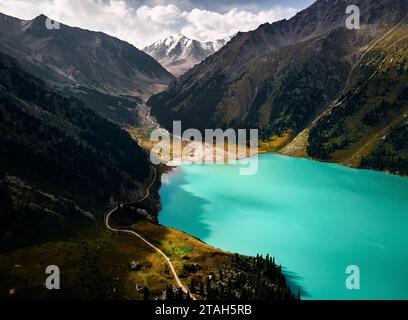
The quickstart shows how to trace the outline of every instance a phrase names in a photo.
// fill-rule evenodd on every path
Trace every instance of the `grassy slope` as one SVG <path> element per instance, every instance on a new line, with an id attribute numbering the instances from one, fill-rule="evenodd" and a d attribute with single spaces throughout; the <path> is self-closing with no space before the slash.
<path id="1" fill-rule="evenodd" d="M 0 298 L 16 299 L 21 298 L 49 299 L 54 298 L 93 299 L 143 299 L 143 293 L 136 290 L 136 283 L 139 287 L 148 286 L 153 296 L 160 296 L 167 286 L 175 284 L 174 279 L 161 256 L 156 253 L 137 238 L 127 235 L 117 235 L 101 229 L 90 229 L 71 240 L 51 242 L 18 250 L 8 254 L 0 255 L 0 278 L 3 279 L 0 286 Z M 203 276 L 209 274 L 216 265 L 228 259 L 229 255 L 213 248 L 186 234 L 176 230 L 145 222 L 135 224 L 134 229 L 144 235 L 156 245 L 170 254 L 177 271 L 182 277 L 183 282 L 188 283 L 192 275 L 183 271 L 183 264 L 188 258 L 188 263 L 198 263 L 204 268 L 197 274 Z M 46 278 L 45 269 L 47 265 L 56 265 L 60 267 L 61 273 L 61 290 L 55 295 L 44 288 L 43 284 Z M 133 261 L 138 262 L 141 266 L 140 271 L 132 271 L 129 264 Z M 10 296 L 10 289 L 16 289 L 16 294 Z"/>
<path id="2" fill-rule="evenodd" d="M 407 74 L 408 66 L 408 48 L 407 26 L 396 29 L 370 51 L 355 69 L 354 80 L 350 89 L 340 98 L 341 104 L 335 108 L 315 125 L 310 132 L 308 152 L 313 157 L 325 160 L 334 161 L 344 164 L 357 167 L 363 166 L 367 168 L 383 170 L 406 175 L 405 169 L 392 162 L 379 165 L 373 161 L 369 162 L 363 159 L 371 157 L 387 140 L 388 135 L 392 129 L 398 127 L 403 129 L 408 109 L 408 78 Z M 400 146 L 387 143 L 388 152 L 395 153 L 398 149 L 396 156 L 400 157 L 400 161 L 406 161 L 407 150 L 401 150 Z M 377 162 L 384 162 L 380 157 Z"/>
<path id="3" fill-rule="evenodd" d="M 148 287 L 150 299 L 165 299 L 166 287 L 175 285 L 175 280 L 163 258 L 143 242 L 134 236 L 109 232 L 102 228 L 82 230 L 69 240 L 61 241 L 53 241 L 17 250 L 0 256 L 0 276 L 3 280 L 0 284 L 0 299 L 35 299 L 39 300 L 58 299 L 90 300 L 95 299 L 144 299 L 144 287 Z M 246 299 L 293 299 L 280 267 L 265 264 L 266 260 L 236 255 L 213 248 L 195 238 L 180 231 L 141 220 L 129 227 L 139 233 L 169 256 L 181 280 L 195 295 L 198 299 L 236 299 L 245 294 Z M 61 273 L 61 289 L 57 291 L 49 291 L 43 286 L 47 276 L 44 271 L 48 265 L 58 265 Z M 138 264 L 137 269 L 131 268 L 132 261 Z"/>

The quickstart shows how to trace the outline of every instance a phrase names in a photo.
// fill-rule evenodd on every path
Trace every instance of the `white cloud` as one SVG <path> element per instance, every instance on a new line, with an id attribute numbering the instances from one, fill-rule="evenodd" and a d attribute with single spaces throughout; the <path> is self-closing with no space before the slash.
<path id="1" fill-rule="evenodd" d="M 186 26 L 182 28 L 182 33 L 201 40 L 213 40 L 230 35 L 234 34 L 239 31 L 247 31 L 255 29 L 261 24 L 267 22 L 271 22 L 290 17 L 296 13 L 296 10 L 291 8 L 276 7 L 266 11 L 261 11 L 257 14 L 243 10 L 233 9 L 224 14 L 205 10 L 195 9 L 188 13 L 186 18 L 188 22 Z"/>
<path id="2" fill-rule="evenodd" d="M 141 6 L 137 8 L 131 8 L 125 0 L 0 0 L 0 12 L 24 19 L 31 19 L 42 13 L 65 24 L 97 31 L 101 31 L 129 42 L 140 48 L 174 33 L 182 32 L 189 37 L 203 41 L 208 41 L 231 35 L 239 31 L 249 31 L 266 22 L 272 22 L 284 18 L 290 17 L 296 13 L 296 9 L 285 7 L 276 7 L 256 13 L 244 10 L 234 9 L 222 14 L 217 12 L 198 9 L 194 9 L 190 11 L 183 10 L 172 4 L 151 6 Z"/>

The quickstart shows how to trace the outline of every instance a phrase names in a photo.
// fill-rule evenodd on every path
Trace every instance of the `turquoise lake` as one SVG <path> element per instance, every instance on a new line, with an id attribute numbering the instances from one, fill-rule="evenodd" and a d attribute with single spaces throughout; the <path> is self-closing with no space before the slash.
<path id="1" fill-rule="evenodd" d="M 261 155 L 259 159 L 259 169 L 257 174 L 252 176 L 239 176 L 239 165 L 190 165 L 181 167 L 163 176 L 163 185 L 160 191 L 163 205 L 159 218 L 161 224 L 182 230 L 217 248 L 248 255 L 270 253 L 282 267 L 295 294 L 300 287 L 302 299 L 408 299 L 408 179 L 372 171 L 351 169 L 337 165 L 275 155 Z M 350 265 L 357 265 L 360 270 L 360 290 L 348 290 L 345 284 L 347 276 L 346 267 Z"/>

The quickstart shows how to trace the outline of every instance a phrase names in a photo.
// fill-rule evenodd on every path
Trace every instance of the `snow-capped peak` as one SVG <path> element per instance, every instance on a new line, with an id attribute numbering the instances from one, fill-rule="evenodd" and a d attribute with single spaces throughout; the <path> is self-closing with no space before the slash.
<path id="1" fill-rule="evenodd" d="M 142 50 L 157 60 L 171 72 L 177 76 L 181 75 L 196 64 L 213 54 L 224 46 L 232 37 L 217 40 L 213 42 L 201 42 L 197 40 L 190 39 L 181 33 L 179 33 L 158 41 L 149 46 L 146 47 Z"/>

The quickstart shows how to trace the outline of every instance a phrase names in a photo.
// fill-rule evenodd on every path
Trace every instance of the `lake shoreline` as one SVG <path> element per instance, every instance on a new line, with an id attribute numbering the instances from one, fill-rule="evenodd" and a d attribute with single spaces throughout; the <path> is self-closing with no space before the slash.
<path id="1" fill-rule="evenodd" d="M 252 220 L 253 216 L 263 207 L 259 207 L 265 199 L 262 195 L 256 192 L 254 188 L 238 191 L 241 189 L 233 189 L 240 184 L 247 185 L 252 180 L 236 182 L 231 181 L 229 185 L 223 189 L 230 196 L 225 200 L 218 199 L 218 194 L 213 190 L 218 183 L 229 180 L 229 175 L 225 176 L 224 170 L 232 172 L 233 168 L 227 169 L 234 166 L 207 166 L 193 165 L 192 167 L 186 166 L 181 168 L 183 175 L 172 176 L 173 181 L 166 181 L 163 185 L 160 193 L 163 204 L 163 209 L 159 214 L 159 219 L 160 223 L 183 231 L 200 239 L 211 246 L 230 252 L 238 252 L 244 255 L 254 256 L 257 253 L 264 253 L 261 246 L 255 246 L 253 251 L 244 248 L 247 240 L 229 239 L 225 243 L 220 241 L 222 234 L 215 231 L 220 227 L 217 222 L 220 218 L 223 222 L 221 230 L 238 230 L 242 229 L 242 223 L 245 223 L 245 229 L 250 230 L 255 230 L 260 227 L 259 234 L 265 235 L 275 228 L 272 223 L 271 229 L 266 229 L 262 231 L 265 226 L 265 221 L 257 227 L 252 227 L 248 223 L 248 219 Z M 283 181 L 282 187 L 286 190 L 286 185 L 293 187 L 296 186 L 299 193 L 296 193 L 297 202 L 303 199 L 312 199 L 315 197 L 312 192 L 310 196 L 302 195 L 302 192 L 310 193 L 313 188 L 310 184 L 315 178 L 324 179 L 322 185 L 317 184 L 318 187 L 331 192 L 330 198 L 332 203 L 328 203 L 327 212 L 332 212 L 340 208 L 345 205 L 349 209 L 343 209 L 348 212 L 347 216 L 351 214 L 350 208 L 360 208 L 356 217 L 361 216 L 361 223 L 356 225 L 369 230 L 368 226 L 372 225 L 374 217 L 379 217 L 379 213 L 375 214 L 369 201 L 366 205 L 359 202 L 359 206 L 354 206 L 353 203 L 362 196 L 361 200 L 367 201 L 365 194 L 367 192 L 375 191 L 375 199 L 381 203 L 383 213 L 390 211 L 399 216 L 402 209 L 392 209 L 390 199 L 395 196 L 395 192 L 390 193 L 390 188 L 386 188 L 384 196 L 384 191 L 377 191 L 389 183 L 403 186 L 405 187 L 397 192 L 405 192 L 406 181 L 403 177 L 395 175 L 385 174 L 381 172 L 372 170 L 351 168 L 334 163 L 329 163 L 317 161 L 312 159 L 304 158 L 305 162 L 298 162 L 299 158 L 289 157 L 284 155 L 267 153 L 261 156 L 266 156 L 266 159 L 271 158 L 273 162 L 277 162 L 277 167 L 273 165 L 267 171 L 263 171 L 267 168 L 261 169 L 260 177 L 270 170 L 277 170 L 278 177 L 282 177 L 282 180 L 273 178 L 263 182 L 263 186 L 270 188 L 279 181 Z M 280 252 L 276 251 L 275 245 L 279 246 L 285 243 L 287 235 L 283 234 L 270 243 L 272 243 L 270 254 L 276 256 L 289 271 L 296 270 L 295 279 L 299 274 L 303 276 L 302 270 L 294 267 L 293 262 L 287 263 L 285 256 L 285 250 Z M 251 212 L 251 215 L 245 214 L 240 219 L 239 214 L 230 212 L 235 207 L 236 203 L 253 196 L 262 199 L 256 207 L 252 207 L 256 210 Z M 281 211 L 280 206 L 276 208 L 276 204 L 281 202 L 282 198 L 276 195 L 273 202 L 265 207 L 265 215 L 269 212 Z M 203 233 L 205 229 L 192 229 L 193 225 L 197 222 L 209 224 L 217 228 L 211 231 L 211 236 L 207 233 Z M 326 221 L 327 217 L 323 211 L 316 216 L 314 212 L 304 223 L 317 223 L 320 221 Z M 376 240 L 376 241 L 364 243 L 364 245 L 371 250 L 380 250 L 384 247 L 383 240 Z M 373 183 L 368 190 L 362 189 L 354 183 L 366 177 Z M 347 193 L 337 193 L 344 188 L 338 189 L 330 186 L 338 180 L 351 185 L 346 187 Z M 321 166 L 321 164 L 323 169 L 335 173 L 330 179 L 325 175 L 314 171 L 312 168 Z M 306 204 L 299 209 L 294 210 L 298 214 L 311 210 L 316 205 L 311 206 Z M 310 178 L 304 178 L 300 184 L 289 182 L 288 185 L 287 181 L 302 175 L 306 175 Z M 297 225 L 302 226 L 302 220 L 295 219 L 289 226 L 296 229 Z M 298 164 L 307 168 L 301 171 L 292 167 Z M 386 225 L 390 225 L 390 230 L 400 226 L 388 223 Z M 300 244 L 290 248 L 300 248 L 304 245 L 300 241 Z M 342 199 L 346 195 L 351 196 L 350 200 Z M 342 222 L 344 214 L 340 214 L 338 217 Z M 353 235 L 359 238 L 360 230 Z M 315 208 L 321 211 L 321 203 Z M 300 229 L 295 232 L 304 231 L 310 228 Z M 203 172 L 197 177 L 194 172 Z M 208 200 L 206 195 L 207 191 L 211 195 Z M 173 168 L 170 169 L 170 176 L 174 172 Z M 383 221 L 381 224 L 382 228 L 386 228 Z M 333 224 L 342 226 L 343 222 Z M 279 162 L 283 162 L 284 166 L 279 166 Z M 199 177 L 200 182 L 193 182 Z M 271 191 L 270 194 L 275 194 L 277 191 Z M 265 161 L 265 157 L 261 157 L 261 161 Z M 303 240 L 304 244 L 311 240 Z M 321 196 L 321 190 L 316 195 Z M 332 205 L 337 201 L 339 205 Z M 381 174 L 384 179 L 381 183 Z M 385 199 L 378 198 L 377 194 Z M 202 208 L 207 208 L 203 213 Z M 284 210 L 284 212 L 292 212 L 293 210 L 288 211 Z M 256 186 L 252 182 L 250 186 Z M 297 174 L 298 171 L 302 173 L 301 175 Z M 181 204 L 181 208 L 176 206 Z M 286 219 L 284 214 L 282 219 Z M 310 187 L 305 188 L 306 184 Z M 349 190 L 351 187 L 356 189 Z M 245 192 L 241 195 L 240 196 L 240 192 Z M 347 175 L 351 177 L 346 179 Z M 196 197 L 202 197 L 202 200 Z M 323 227 L 326 230 L 328 226 Z M 379 251 L 377 255 L 382 254 Z M 370 236 L 366 237 L 372 237 L 375 233 Z M 322 215 L 320 219 L 318 215 Z M 344 237 L 343 235 L 339 241 Z"/>
<path id="2" fill-rule="evenodd" d="M 304 159 L 320 163 L 327 164 L 334 164 L 343 167 L 355 170 L 359 170 L 375 172 L 386 174 L 407 179 L 408 179 L 408 175 L 397 174 L 389 171 L 385 171 L 368 168 L 361 168 L 334 161 L 323 160 L 314 158 L 307 156 L 298 156 L 283 154 L 279 152 L 262 152 L 252 156 L 251 157 L 257 156 L 268 155 L 275 155 L 290 158 L 300 159 Z M 167 173 L 183 165 L 171 166 L 165 165 L 165 169 L 164 173 Z M 247 156 L 238 159 L 237 161 L 244 159 L 251 158 Z M 229 165 L 228 164 L 214 163 L 214 165 Z M 204 164 L 202 163 L 192 163 L 195 164 Z M 235 164 L 230 164 L 231 166 Z M 190 164 L 185 164 L 188 165 Z"/>

